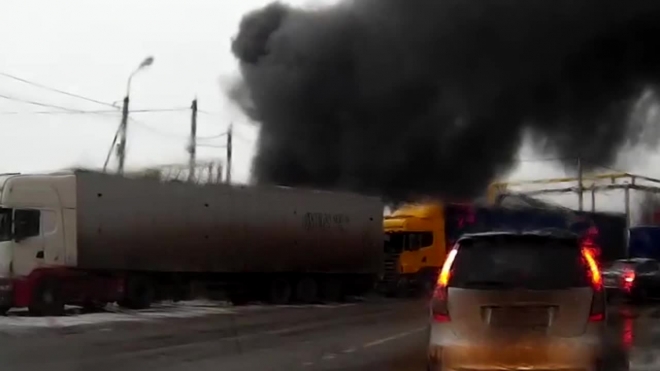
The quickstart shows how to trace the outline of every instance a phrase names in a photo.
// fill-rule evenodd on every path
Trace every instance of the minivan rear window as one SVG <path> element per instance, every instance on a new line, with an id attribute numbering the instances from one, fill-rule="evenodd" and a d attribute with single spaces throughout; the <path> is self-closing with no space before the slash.
<path id="1" fill-rule="evenodd" d="M 612 270 L 619 271 L 633 269 L 637 266 L 635 262 L 627 261 L 615 261 L 610 268 Z"/>
<path id="2" fill-rule="evenodd" d="M 589 287 L 589 280 L 577 241 L 545 238 L 514 238 L 510 237 L 500 238 L 490 238 L 467 240 L 462 242 L 453 265 L 449 283 L 449 287 L 480 289 L 497 289 L 520 288 L 539 290 L 551 290 L 581 287 Z"/>

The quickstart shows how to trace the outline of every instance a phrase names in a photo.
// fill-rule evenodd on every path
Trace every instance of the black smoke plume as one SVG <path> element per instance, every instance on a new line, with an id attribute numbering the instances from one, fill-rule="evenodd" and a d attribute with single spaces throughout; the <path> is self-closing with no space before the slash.
<path id="1" fill-rule="evenodd" d="M 660 0 L 352 0 L 318 10 L 303 10 L 276 2 L 244 16 L 231 49 L 240 62 L 241 79 L 235 91 L 242 91 L 249 99 L 239 101 L 249 115 L 262 126 L 252 174 L 259 183 L 352 190 L 380 194 L 396 201 L 420 195 L 468 198 L 482 193 L 489 182 L 512 167 L 524 134 L 530 132 L 544 151 L 555 153 L 572 165 L 578 155 L 588 160 L 583 163 L 605 165 L 614 161 L 621 147 L 639 142 L 642 130 L 629 118 L 631 108 L 645 89 L 654 89 L 660 75 Z"/>

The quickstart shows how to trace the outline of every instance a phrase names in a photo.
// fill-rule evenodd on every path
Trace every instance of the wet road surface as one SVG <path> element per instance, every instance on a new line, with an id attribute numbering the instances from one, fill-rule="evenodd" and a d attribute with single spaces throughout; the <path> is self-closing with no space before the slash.
<path id="1" fill-rule="evenodd" d="M 56 319 L 10 318 L 0 321 L 0 358 L 3 371 L 25 370 L 73 371 L 84 370 L 161 370 L 165 371 L 206 370 L 388 370 L 410 371 L 425 369 L 426 339 L 426 308 L 423 302 L 376 299 L 367 302 L 348 305 L 291 307 L 261 307 L 221 308 L 214 304 L 198 305 L 194 308 L 174 308 L 116 315 L 87 314 Z M 660 370 L 660 357 L 651 344 L 660 344 L 660 306 L 631 307 L 623 305 L 611 309 L 611 332 L 630 353 L 631 370 Z M 188 316 L 182 314 L 192 312 L 197 314 Z"/>

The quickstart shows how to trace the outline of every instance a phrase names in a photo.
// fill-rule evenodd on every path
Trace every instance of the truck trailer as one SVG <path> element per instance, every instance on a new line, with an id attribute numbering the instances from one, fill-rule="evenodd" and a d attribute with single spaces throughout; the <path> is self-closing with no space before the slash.
<path id="1" fill-rule="evenodd" d="M 96 307 L 111 302 L 133 309 L 147 308 L 156 300 L 183 300 L 199 292 L 223 292 L 236 306 L 255 299 L 277 304 L 293 302 L 339 301 L 347 295 L 360 295 L 371 289 L 382 272 L 383 252 L 383 204 L 380 199 L 361 195 L 270 186 L 244 186 L 167 182 L 145 178 L 134 178 L 82 170 L 42 175 L 7 175 L 0 177 L 0 312 L 15 307 L 27 307 L 34 315 L 60 315 L 66 304 Z"/>

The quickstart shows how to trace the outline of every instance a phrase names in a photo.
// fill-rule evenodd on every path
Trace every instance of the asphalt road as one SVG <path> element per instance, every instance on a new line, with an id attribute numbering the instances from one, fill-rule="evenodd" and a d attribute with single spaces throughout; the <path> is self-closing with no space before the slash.
<path id="1" fill-rule="evenodd" d="M 18 317 L 0 321 L 0 360 L 3 370 L 35 371 L 122 370 L 196 371 L 215 370 L 387 370 L 409 371 L 425 369 L 425 338 L 426 310 L 424 302 L 385 300 L 380 299 L 352 305 L 297 307 L 250 307 L 231 309 L 210 308 L 206 313 L 203 305 L 198 305 L 194 316 L 171 316 L 166 309 L 104 317 L 98 321 L 80 321 L 81 318 L 96 318 L 88 314 L 68 318 L 47 320 L 47 326 L 30 326 L 35 319 Z M 651 344 L 660 344 L 660 309 L 655 306 L 636 308 L 623 306 L 612 310 L 611 325 L 613 336 L 618 336 L 623 346 L 629 348 L 632 370 L 660 370 L 660 357 Z"/>

